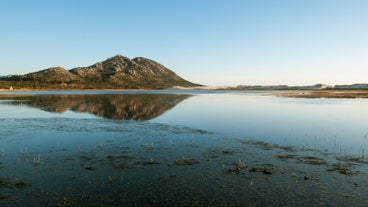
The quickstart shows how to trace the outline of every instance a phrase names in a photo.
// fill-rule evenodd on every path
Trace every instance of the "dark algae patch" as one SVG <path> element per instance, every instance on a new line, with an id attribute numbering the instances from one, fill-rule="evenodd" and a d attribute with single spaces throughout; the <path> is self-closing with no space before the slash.
<path id="1" fill-rule="evenodd" d="M 199 164 L 199 161 L 197 159 L 193 158 L 191 159 L 178 159 L 173 162 L 173 165 L 180 166 L 190 166 Z"/>
<path id="2" fill-rule="evenodd" d="M 276 158 L 282 160 L 292 159 L 296 157 L 296 155 L 294 154 L 285 154 L 281 155 L 276 155 Z"/>
<path id="3" fill-rule="evenodd" d="M 96 169 L 96 167 L 91 166 L 87 166 L 83 168 L 90 171 L 95 171 Z"/>
<path id="4" fill-rule="evenodd" d="M 8 179 L 2 178 L 0 176 L 0 186 L 4 186 L 7 185 L 8 181 Z"/>
<path id="5" fill-rule="evenodd" d="M 298 160 L 302 163 L 313 165 L 328 165 L 328 162 L 326 161 L 322 158 L 314 156 L 301 156 L 303 157 L 299 157 Z"/>

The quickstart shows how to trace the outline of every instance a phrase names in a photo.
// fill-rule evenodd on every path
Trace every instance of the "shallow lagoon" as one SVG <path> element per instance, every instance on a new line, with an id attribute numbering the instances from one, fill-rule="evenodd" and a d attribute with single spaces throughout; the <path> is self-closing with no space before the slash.
<path id="1" fill-rule="evenodd" d="M 0 164 L 0 205 L 9 206 L 295 206 L 367 206 L 368 189 L 366 152 L 368 148 L 368 99 L 302 99 L 275 97 L 268 92 L 174 91 L 65 91 L 57 92 L 13 93 L 1 95 L 0 106 L 1 121 L 0 140 L 1 153 Z"/>

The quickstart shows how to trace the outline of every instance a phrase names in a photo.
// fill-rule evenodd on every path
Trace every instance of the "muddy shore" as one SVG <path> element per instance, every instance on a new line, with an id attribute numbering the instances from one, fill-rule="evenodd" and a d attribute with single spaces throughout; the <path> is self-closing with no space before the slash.
<path id="1" fill-rule="evenodd" d="M 276 95 L 280 97 L 299 98 L 368 98 L 368 90 L 318 90 L 319 91 L 315 90 L 311 91 L 286 91 L 278 93 L 276 91 Z"/>

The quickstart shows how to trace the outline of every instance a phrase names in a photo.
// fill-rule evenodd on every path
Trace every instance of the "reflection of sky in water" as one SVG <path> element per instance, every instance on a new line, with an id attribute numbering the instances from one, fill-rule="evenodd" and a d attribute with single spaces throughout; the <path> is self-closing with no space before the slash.
<path id="1" fill-rule="evenodd" d="M 228 94 L 224 93 L 208 94 L 201 94 L 196 92 L 194 96 L 174 99 L 173 107 L 162 108 L 163 113 L 149 122 L 173 125 L 181 125 L 214 132 L 233 138 L 251 138 L 284 145 L 291 145 L 340 152 L 359 154 L 363 149 L 368 153 L 368 99 L 297 99 L 258 95 L 253 93 L 245 94 L 238 93 Z M 98 117 L 87 112 L 81 113 L 69 110 L 62 113 L 52 113 L 20 103 L 18 104 L 0 104 L 0 112 L 2 121 L 9 119 L 26 119 L 43 118 L 47 122 L 49 118 L 94 119 Z M 157 103 L 146 102 L 144 112 L 155 114 L 152 105 L 160 106 L 165 99 L 158 99 Z M 140 99 L 135 98 L 137 106 Z M 120 107 L 117 102 L 115 107 Z M 140 114 L 143 110 L 137 110 Z M 94 107 L 93 103 L 89 106 Z M 138 122 L 130 122 L 133 124 Z M 5 129 L 10 131 L 13 129 Z"/>
<path id="2" fill-rule="evenodd" d="M 360 153 L 361 148 L 368 149 L 368 142 L 367 138 L 368 134 L 368 100 L 358 99 L 353 100 L 341 99 L 295 99 L 264 96 L 230 95 L 222 94 L 215 95 L 204 95 L 196 96 L 184 101 L 175 108 L 162 116 L 155 119 L 154 121 L 158 122 L 183 125 L 221 133 L 242 138 L 247 137 L 252 137 L 274 143 L 310 147 L 318 149 L 326 149 L 338 152 L 347 152 Z"/>

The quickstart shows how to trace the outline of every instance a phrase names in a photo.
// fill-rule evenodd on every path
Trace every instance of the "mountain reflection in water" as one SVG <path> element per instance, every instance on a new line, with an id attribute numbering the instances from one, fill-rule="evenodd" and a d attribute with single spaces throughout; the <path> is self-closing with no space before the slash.
<path id="1" fill-rule="evenodd" d="M 17 96 L 10 96 L 0 97 L 0 99 L 13 100 L 9 102 L 2 102 L 2 104 L 9 104 L 14 105 L 21 104 L 41 109 L 48 112 L 61 113 L 68 111 L 68 110 L 83 113 L 90 113 L 100 117 L 111 119 L 130 120 L 136 120 L 143 121 L 152 119 L 161 115 L 182 101 L 190 97 L 192 95 L 170 94 L 105 94 L 103 95 L 39 95 Z"/>

